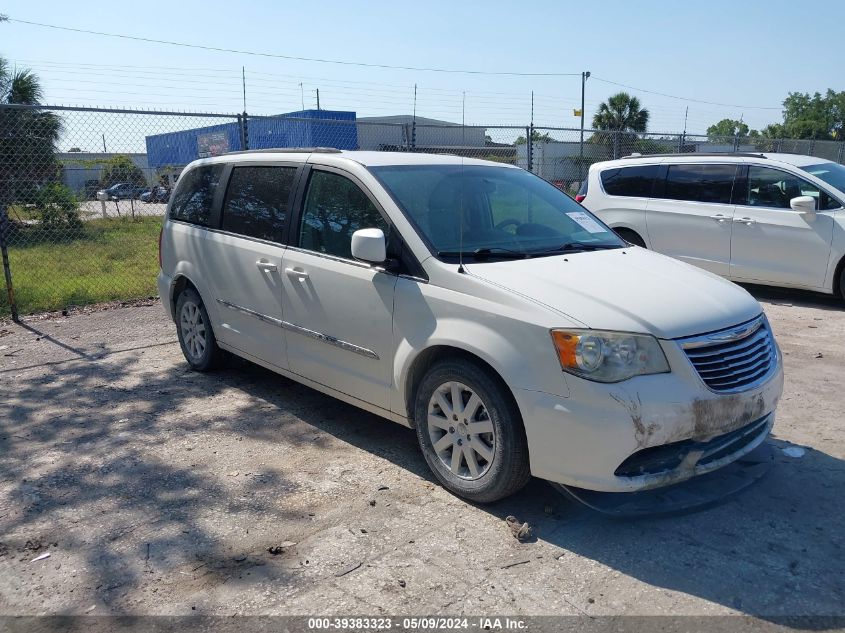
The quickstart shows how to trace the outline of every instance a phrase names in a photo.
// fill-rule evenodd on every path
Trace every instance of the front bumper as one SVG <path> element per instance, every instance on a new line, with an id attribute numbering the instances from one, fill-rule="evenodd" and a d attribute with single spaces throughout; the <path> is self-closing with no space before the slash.
<path id="1" fill-rule="evenodd" d="M 515 395 L 524 420 L 529 447 L 531 470 L 534 476 L 570 486 L 608 492 L 638 491 L 668 485 L 721 468 L 751 451 L 764 441 L 774 423 L 776 406 L 783 389 L 783 374 L 779 353 L 776 369 L 764 384 L 740 393 L 722 394 L 708 390 L 678 347 L 669 344 L 664 346 L 673 373 L 637 377 L 617 384 L 603 384 L 566 376 L 571 395 L 566 398 L 536 391 L 518 390 Z"/>

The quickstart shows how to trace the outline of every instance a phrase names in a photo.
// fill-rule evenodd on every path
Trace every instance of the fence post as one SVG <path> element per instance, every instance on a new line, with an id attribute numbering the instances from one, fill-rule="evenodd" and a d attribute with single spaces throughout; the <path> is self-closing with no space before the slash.
<path id="1" fill-rule="evenodd" d="M 678 154 L 683 153 L 683 148 L 685 136 L 685 134 L 683 134 L 679 135 Z"/>
<path id="2" fill-rule="evenodd" d="M 813 156 L 814 154 L 815 147 L 816 141 L 815 136 L 811 141 L 808 148 L 808 156 Z"/>
<path id="3" fill-rule="evenodd" d="M 240 125 L 241 143 L 241 150 L 249 150 L 248 116 L 245 110 L 241 115 L 238 115 L 238 120 Z"/>
<path id="4" fill-rule="evenodd" d="M 734 146 L 733 150 L 734 152 L 738 152 L 739 142 L 739 134 L 737 133 L 734 138 Z"/>
<path id="5" fill-rule="evenodd" d="M 0 252 L 2 252 L 2 260 L 7 290 L 7 296 L 13 321 L 19 324 L 19 318 L 12 280 L 12 278 L 7 246 L 8 242 L 9 223 L 5 201 L 0 200 Z"/>
<path id="6" fill-rule="evenodd" d="M 531 126 L 526 127 L 526 149 L 527 169 L 529 172 L 533 172 L 533 144 L 532 139 L 533 125 L 529 125 Z"/>
<path id="7" fill-rule="evenodd" d="M 837 162 L 842 165 L 843 159 L 843 150 L 845 150 L 845 141 L 844 141 L 840 143 L 838 151 Z"/>

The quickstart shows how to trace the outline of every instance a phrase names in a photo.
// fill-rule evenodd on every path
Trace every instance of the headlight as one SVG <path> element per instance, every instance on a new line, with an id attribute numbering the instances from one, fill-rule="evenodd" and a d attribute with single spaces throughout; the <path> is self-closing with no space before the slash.
<path id="1" fill-rule="evenodd" d="M 665 356 L 656 338 L 649 335 L 590 330 L 556 330 L 550 331 L 563 370 L 590 380 L 609 383 L 622 381 L 637 375 L 652 374 L 669 372 L 669 366 Z"/>

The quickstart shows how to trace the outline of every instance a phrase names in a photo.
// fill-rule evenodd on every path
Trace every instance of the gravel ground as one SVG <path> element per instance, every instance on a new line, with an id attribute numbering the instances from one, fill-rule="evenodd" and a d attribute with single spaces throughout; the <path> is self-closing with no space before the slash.
<path id="1" fill-rule="evenodd" d="M 679 517 L 626 521 L 610 520 L 561 497 L 544 482 L 535 481 L 513 498 L 482 508 L 455 498 L 433 483 L 417 448 L 415 433 L 238 360 L 215 375 L 187 371 L 173 329 L 158 305 L 121 308 L 0 326 L 0 614 L 480 614 L 672 614 L 845 615 L 842 518 L 845 514 L 841 384 L 845 381 L 845 309 L 832 299 L 754 289 L 770 318 L 785 355 L 787 382 L 774 437 L 775 465 L 760 483 L 713 508 Z M 510 514 L 532 524 L 536 537 L 525 544 L 514 539 L 504 519 Z M 801 457 L 789 457 L 782 448 L 805 448 Z"/>

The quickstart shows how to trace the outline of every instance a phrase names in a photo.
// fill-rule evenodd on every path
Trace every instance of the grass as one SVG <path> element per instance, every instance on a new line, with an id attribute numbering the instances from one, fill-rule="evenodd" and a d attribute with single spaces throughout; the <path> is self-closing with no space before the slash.
<path id="1" fill-rule="evenodd" d="M 42 234 L 33 240 L 25 231 L 12 235 L 9 256 L 14 289 L 20 314 L 63 309 L 69 306 L 146 297 L 156 295 L 156 276 L 158 272 L 157 241 L 162 219 L 155 217 L 141 217 L 133 220 L 128 218 L 111 218 L 86 221 L 70 235 L 54 232 L 52 241 Z M 7 296 L 4 291 L 0 297 L 0 316 L 9 314 L 10 309 Z"/>

